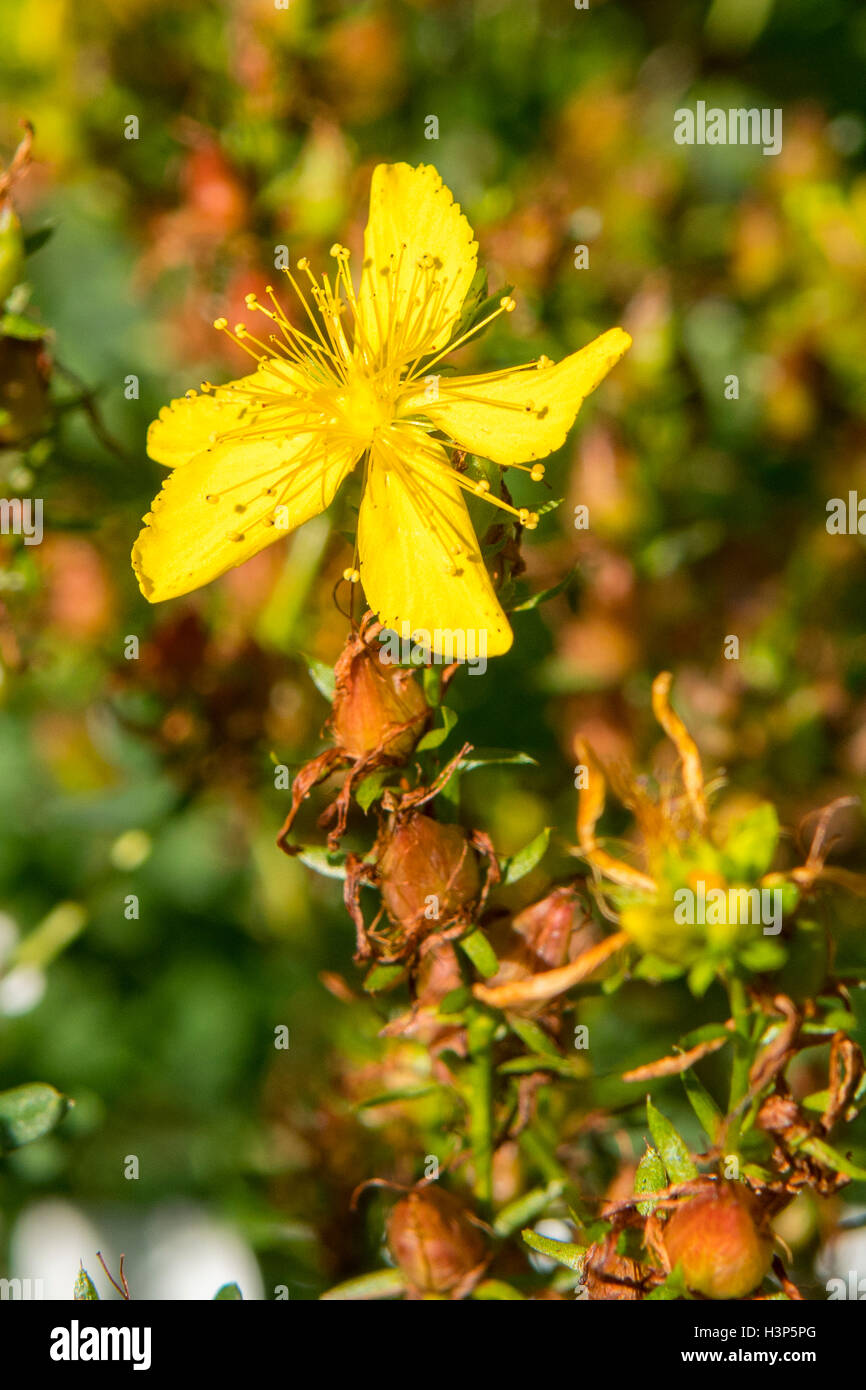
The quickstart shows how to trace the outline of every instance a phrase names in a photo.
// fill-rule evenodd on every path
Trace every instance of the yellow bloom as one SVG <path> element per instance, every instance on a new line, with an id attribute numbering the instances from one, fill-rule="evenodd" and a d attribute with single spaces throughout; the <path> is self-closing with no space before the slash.
<path id="1" fill-rule="evenodd" d="M 148 433 L 148 454 L 172 469 L 135 544 L 132 559 L 142 592 L 152 603 L 180 595 L 212 580 L 325 509 L 348 474 L 364 459 L 364 480 L 357 539 L 359 570 L 347 570 L 346 578 L 362 581 L 368 602 L 389 628 L 463 633 L 491 656 L 507 650 L 513 638 L 483 561 L 462 493 L 476 491 L 532 528 L 538 518 L 525 508 L 518 511 L 452 467 L 448 450 L 468 450 L 505 466 L 522 466 L 536 481 L 544 474 L 539 459 L 561 446 L 582 402 L 631 344 L 626 332 L 615 328 L 555 366 L 546 359 L 511 370 L 463 377 L 439 377 L 440 359 L 484 325 L 453 338 L 475 270 L 477 249 L 470 226 L 432 166 L 379 165 L 373 174 L 360 286 L 353 288 L 347 250 L 335 245 L 336 273 L 317 281 L 305 260 L 297 264 L 307 284 L 287 274 L 309 320 L 302 330 L 289 321 L 269 287 L 267 304 L 249 295 L 246 303 L 265 320 L 260 334 L 239 323 L 231 336 L 258 362 L 253 374 L 216 389 L 207 384 L 163 409 Z M 486 322 L 515 305 L 506 297 Z"/>

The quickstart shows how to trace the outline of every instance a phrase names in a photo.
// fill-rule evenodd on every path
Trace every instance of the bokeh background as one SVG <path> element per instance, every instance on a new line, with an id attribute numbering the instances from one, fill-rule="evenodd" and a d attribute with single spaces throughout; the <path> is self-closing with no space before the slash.
<path id="1" fill-rule="evenodd" d="M 35 126 L 34 164 L 13 195 L 26 232 L 52 231 L 28 260 L 29 314 L 46 327 L 41 373 L 5 323 L 0 372 L 28 389 L 0 402 L 0 491 L 45 499 L 44 543 L 0 542 L 0 1087 L 47 1080 L 77 1102 L 59 1131 L 8 1156 L 0 1170 L 0 1272 L 45 1276 L 49 1292 L 68 1297 L 80 1257 L 105 1296 L 94 1250 L 126 1255 L 133 1295 L 206 1298 L 230 1278 L 250 1297 L 312 1298 L 331 1283 L 378 1264 L 383 1198 L 349 1212 L 351 1190 L 366 1177 L 418 1178 L 426 1152 L 448 1152 L 451 1117 L 427 1102 L 363 1104 L 424 1076 L 423 1053 L 377 1040 L 381 1009 L 362 997 L 340 887 L 274 849 L 287 794 L 274 789 L 273 762 L 296 765 L 316 751 L 327 708 L 305 658 L 333 663 L 347 630 L 331 592 L 349 558 L 346 504 L 202 592 L 152 611 L 138 594 L 127 555 L 162 472 L 144 454 L 145 428 L 162 403 L 194 385 L 235 375 L 242 362 L 210 324 L 272 278 L 275 247 L 324 265 L 333 240 L 359 246 L 371 170 L 381 159 L 434 162 L 472 221 L 493 288 L 513 284 L 519 308 L 463 358 L 481 368 L 571 351 L 616 322 L 632 331 L 634 349 L 582 412 L 578 427 L 547 472 L 554 509 L 525 548 L 530 582 L 541 590 L 580 565 L 569 591 L 517 619 L 513 652 L 454 688 L 463 737 L 527 752 L 538 764 L 485 770 L 465 779 L 464 815 L 509 854 L 550 823 L 560 835 L 544 867 L 518 887 L 524 900 L 573 863 L 575 735 L 583 733 L 603 756 L 649 760 L 660 738 L 649 712 L 649 682 L 665 667 L 710 772 L 723 768 L 735 796 L 776 801 L 794 854 L 802 818 L 835 795 L 860 792 L 866 771 L 866 565 L 861 537 L 827 535 L 826 501 L 866 487 L 866 12 L 856 0 L 594 0 L 581 12 L 567 0 L 415 0 L 361 3 L 183 0 L 7 0 L 0 13 L 0 152 L 8 163 L 26 118 Z M 593 1062 L 601 1079 L 669 1049 L 672 1030 L 718 1016 L 718 999 L 691 1000 L 681 985 L 633 985 L 593 1008 Z M 575 1130 L 574 1147 L 590 1193 L 603 1191 L 623 1155 L 641 1153 L 640 1097 L 587 1084 L 568 1099 L 575 1123 L 602 1102 L 618 1116 L 615 1127 Z M 784 109 L 784 148 L 676 146 L 672 113 L 696 102 Z M 866 1195 L 855 1183 L 839 1200 L 798 1203 L 785 1228 L 807 1287 L 858 1257 L 832 1233 Z M 864 971 L 861 908 L 839 917 L 840 968 Z M 850 815 L 836 858 L 857 868 L 863 826 Z M 590 507 L 590 530 L 574 531 L 576 504 Z M 368 845 L 373 831 L 358 820 L 349 843 Z M 690 1128 L 673 1083 L 669 1111 Z M 277 1026 L 290 1028 L 290 1049 L 274 1049 Z M 739 376 L 739 400 L 724 397 L 729 373 Z M 727 636 L 739 637 L 739 660 L 724 658 Z M 319 801 L 302 822 L 312 842 Z"/>

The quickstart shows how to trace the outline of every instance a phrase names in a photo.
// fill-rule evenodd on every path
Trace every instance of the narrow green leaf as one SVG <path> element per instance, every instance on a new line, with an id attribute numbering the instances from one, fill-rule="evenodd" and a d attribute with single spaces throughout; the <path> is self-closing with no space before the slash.
<path id="1" fill-rule="evenodd" d="M 527 875 L 539 863 L 546 853 L 549 844 L 552 827 L 545 827 L 524 847 L 506 860 L 502 866 L 504 884 L 514 884 Z"/>
<path id="2" fill-rule="evenodd" d="M 715 1143 L 723 1118 L 720 1110 L 692 1068 L 681 1074 L 682 1082 L 693 1110 L 711 1143 Z"/>
<path id="3" fill-rule="evenodd" d="M 475 1300 L 484 1301 L 525 1301 L 525 1296 L 513 1286 L 501 1280 L 495 1279 L 488 1279 L 479 1284 L 470 1296 Z"/>
<path id="4" fill-rule="evenodd" d="M 25 255 L 29 256 L 35 254 L 53 235 L 57 226 L 56 221 L 50 221 L 25 234 L 23 240 Z"/>
<path id="5" fill-rule="evenodd" d="M 866 1169 L 859 1167 L 850 1159 L 840 1153 L 824 1141 L 816 1137 L 810 1137 L 797 1146 L 797 1151 L 806 1153 L 817 1161 L 838 1172 L 857 1180 L 866 1180 Z"/>
<path id="6" fill-rule="evenodd" d="M 68 1110 L 70 1102 L 53 1087 L 44 1083 L 30 1083 L 0 1093 L 0 1152 L 8 1151 L 38 1139 L 55 1128 Z"/>
<path id="7" fill-rule="evenodd" d="M 369 993 L 381 992 L 392 987 L 407 975 L 407 967 L 399 962 L 374 965 L 367 974 L 363 983 L 364 990 Z"/>
<path id="8" fill-rule="evenodd" d="M 647 1119 L 655 1146 L 658 1151 L 671 1182 L 675 1183 L 686 1182 L 698 1176 L 698 1170 L 690 1156 L 686 1144 L 673 1125 L 653 1104 L 648 1095 L 647 1100 Z"/>
<path id="9" fill-rule="evenodd" d="M 558 1061 L 562 1060 L 562 1055 L 551 1037 L 533 1020 L 513 1014 L 509 1016 L 509 1025 L 513 1032 L 535 1053 L 551 1057 Z"/>
<path id="10" fill-rule="evenodd" d="M 480 974 L 487 979 L 497 974 L 499 967 L 499 962 L 489 941 L 481 930 L 476 930 L 460 940 L 459 945 Z"/>
<path id="11" fill-rule="evenodd" d="M 498 1236 L 506 1238 L 529 1222 L 538 1219 L 565 1190 L 567 1184 L 562 1180 L 553 1180 L 543 1187 L 536 1188 L 516 1199 L 501 1209 L 493 1222 L 493 1228 Z"/>
<path id="12" fill-rule="evenodd" d="M 375 801 L 382 795 L 390 770 L 385 768 L 370 774 L 361 781 L 355 793 L 355 801 L 365 813 Z"/>
<path id="13" fill-rule="evenodd" d="M 578 568 L 576 565 L 565 577 L 552 587 L 533 595 L 510 609 L 511 612 L 521 612 L 533 610 L 543 603 L 561 593 L 571 585 L 578 573 Z"/>
<path id="14" fill-rule="evenodd" d="M 431 1085 L 422 1087 L 409 1087 L 401 1088 L 375 1095 L 357 1103 L 353 1108 L 359 1111 L 397 1102 L 401 1102 L 428 1097 L 435 1094 L 442 1089 L 439 1085 Z"/>
<path id="15" fill-rule="evenodd" d="M 457 715 L 455 711 L 445 705 L 439 705 L 439 712 L 441 723 L 426 733 L 420 740 L 416 746 L 416 753 L 430 750 L 440 746 L 447 738 L 457 721 Z"/>
<path id="16" fill-rule="evenodd" d="M 500 748 L 476 748 L 462 760 L 458 766 L 461 772 L 468 772 L 484 766 L 493 765 L 527 765 L 538 766 L 537 761 L 527 754 Z"/>
<path id="17" fill-rule="evenodd" d="M 299 860 L 315 872 L 325 877 L 339 879 L 346 879 L 346 854 L 342 851 L 331 851 L 323 846 L 309 846 L 301 849 L 297 855 Z"/>
<path id="18" fill-rule="evenodd" d="M 318 690 L 330 704 L 333 700 L 335 689 L 335 677 L 333 668 L 318 659 L 307 656 L 305 659 L 311 679 Z"/>
<path id="19" fill-rule="evenodd" d="M 572 1243 L 553 1240 L 530 1229 L 524 1229 L 521 1233 L 523 1241 L 535 1252 L 541 1254 L 574 1271 L 581 1272 L 588 1247 Z"/>
<path id="20" fill-rule="evenodd" d="M 393 1297 L 404 1293 L 406 1289 L 406 1281 L 401 1271 L 394 1269 L 383 1269 L 351 1279 L 332 1288 L 320 1296 L 322 1301 L 357 1301 Z"/>
<path id="21" fill-rule="evenodd" d="M 635 1193 L 656 1192 L 664 1189 L 667 1185 L 667 1178 L 665 1168 L 658 1151 L 649 1147 L 640 1160 L 635 1177 Z M 653 1209 L 655 1204 L 651 1201 L 646 1201 L 638 1204 L 638 1210 L 641 1214 L 648 1215 Z"/>

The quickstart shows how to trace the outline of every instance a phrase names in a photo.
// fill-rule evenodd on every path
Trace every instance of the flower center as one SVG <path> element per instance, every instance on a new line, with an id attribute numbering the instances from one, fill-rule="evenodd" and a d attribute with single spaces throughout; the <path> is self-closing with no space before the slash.
<path id="1" fill-rule="evenodd" d="M 344 429 L 354 437 L 369 443 L 377 430 L 389 424 L 394 415 L 393 403 L 378 394 L 372 381 L 364 376 L 357 376 L 350 379 L 336 397 L 336 404 Z"/>

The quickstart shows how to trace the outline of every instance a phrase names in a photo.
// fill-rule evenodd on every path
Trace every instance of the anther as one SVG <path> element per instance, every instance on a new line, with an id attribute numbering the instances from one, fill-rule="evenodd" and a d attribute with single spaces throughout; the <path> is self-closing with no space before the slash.
<path id="1" fill-rule="evenodd" d="M 481 495 L 490 491 L 490 483 L 485 478 L 476 483 L 474 490 L 476 494 Z"/>
<path id="2" fill-rule="evenodd" d="M 350 567 L 345 569 L 343 572 L 343 579 L 348 582 L 354 584 L 360 581 L 360 574 L 358 570 Z"/>
<path id="3" fill-rule="evenodd" d="M 533 465 L 530 471 L 531 480 L 537 482 L 542 480 L 545 475 L 545 465 L 538 463 Z"/>
<path id="4" fill-rule="evenodd" d="M 218 330 L 222 331 L 228 328 L 228 320 L 224 317 L 219 317 L 213 321 L 213 327 Z"/>
<path id="5" fill-rule="evenodd" d="M 511 313 L 516 307 L 516 301 L 510 296 L 505 296 L 500 301 L 500 308 L 507 313 Z"/>
<path id="6" fill-rule="evenodd" d="M 538 369 L 542 370 L 550 367 L 554 365 L 552 359 L 543 354 L 539 358 L 536 365 Z"/>

